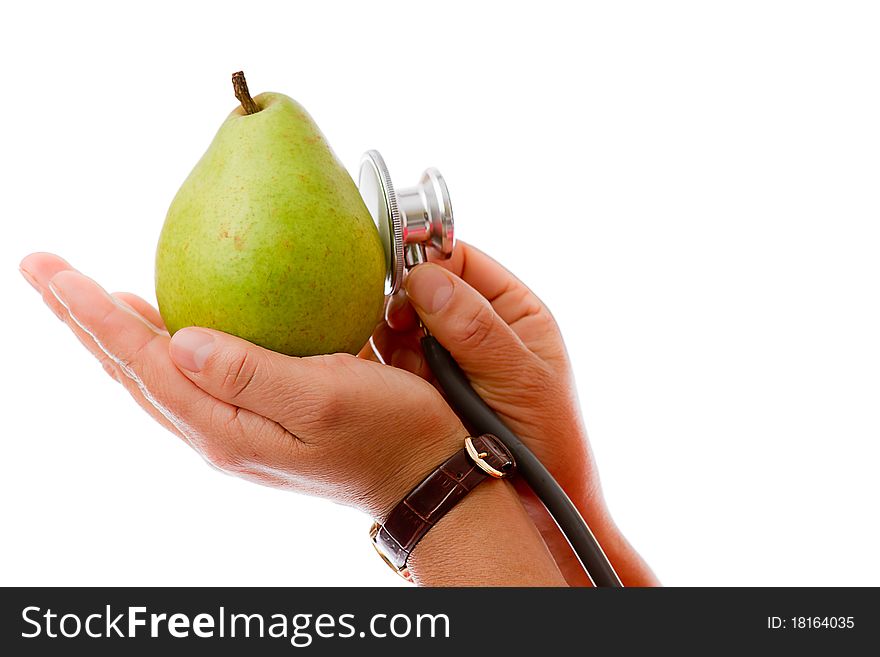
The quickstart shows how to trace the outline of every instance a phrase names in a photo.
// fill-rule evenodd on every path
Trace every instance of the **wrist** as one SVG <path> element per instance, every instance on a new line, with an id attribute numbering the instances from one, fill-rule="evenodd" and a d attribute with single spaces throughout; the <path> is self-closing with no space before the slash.
<path id="1" fill-rule="evenodd" d="M 506 480 L 489 479 L 477 487 L 431 529 L 410 554 L 408 566 L 413 581 L 420 586 L 566 586 L 565 581 L 550 553 L 522 505 L 512 485 Z"/>
<path id="2" fill-rule="evenodd" d="M 489 434 L 464 440 L 467 434 L 460 424 L 444 432 L 440 440 L 434 440 L 431 447 L 444 451 L 440 457 L 431 457 L 436 449 L 420 450 L 420 456 L 384 487 L 381 506 L 390 510 L 378 515 L 370 536 L 378 552 L 391 567 L 407 573 L 407 578 L 424 585 L 564 585 L 565 581 L 513 489 L 503 473 L 513 474 L 515 469 L 512 457 L 500 441 Z"/>
<path id="3" fill-rule="evenodd" d="M 410 441 L 412 445 L 394 454 L 391 469 L 385 473 L 375 490 L 368 505 L 370 514 L 377 520 L 382 521 L 400 501 L 442 463 L 453 454 L 461 450 L 464 440 L 469 434 L 457 417 L 450 413 L 451 417 L 445 417 L 440 421 L 434 423 L 434 429 L 426 428 L 423 420 L 416 424 Z"/>

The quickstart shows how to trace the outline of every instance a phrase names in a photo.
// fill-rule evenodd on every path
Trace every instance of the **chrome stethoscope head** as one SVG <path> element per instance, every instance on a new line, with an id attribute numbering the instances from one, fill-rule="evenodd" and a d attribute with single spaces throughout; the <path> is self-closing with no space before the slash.
<path id="1" fill-rule="evenodd" d="M 359 173 L 358 188 L 365 203 L 378 227 L 386 258 L 386 295 L 395 294 L 401 287 L 406 269 L 426 261 L 426 247 L 430 245 L 445 257 L 450 257 L 454 247 L 454 221 L 448 189 L 441 174 L 434 168 L 426 169 L 416 186 L 395 191 L 386 164 L 377 150 L 369 150 L 362 156 Z"/>

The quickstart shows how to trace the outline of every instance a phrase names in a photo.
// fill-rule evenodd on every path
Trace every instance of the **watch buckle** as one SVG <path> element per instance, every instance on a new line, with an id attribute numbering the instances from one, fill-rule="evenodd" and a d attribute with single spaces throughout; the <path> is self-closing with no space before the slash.
<path id="1" fill-rule="evenodd" d="M 484 458 L 488 455 L 484 452 L 478 452 L 473 443 L 472 438 L 469 436 L 464 439 L 464 447 L 469 457 L 474 461 L 475 465 L 489 475 L 495 478 L 504 478 L 507 474 L 491 466 Z"/>

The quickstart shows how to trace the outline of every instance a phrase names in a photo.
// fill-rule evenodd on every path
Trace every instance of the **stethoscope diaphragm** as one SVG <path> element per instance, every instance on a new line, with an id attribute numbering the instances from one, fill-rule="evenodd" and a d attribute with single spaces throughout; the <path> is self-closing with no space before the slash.
<path id="1" fill-rule="evenodd" d="M 406 269 L 426 260 L 426 247 L 431 246 L 444 257 L 450 257 L 454 248 L 454 220 L 448 189 L 442 175 L 434 168 L 425 169 L 417 185 L 396 191 L 384 160 L 377 150 L 369 150 L 362 156 L 359 173 L 358 186 L 360 193 L 378 228 L 386 258 L 386 295 L 395 294 L 401 287 Z"/>

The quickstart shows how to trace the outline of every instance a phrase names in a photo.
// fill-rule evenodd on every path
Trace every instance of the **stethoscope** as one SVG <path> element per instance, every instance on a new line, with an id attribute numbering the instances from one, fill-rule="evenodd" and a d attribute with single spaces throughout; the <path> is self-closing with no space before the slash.
<path id="1" fill-rule="evenodd" d="M 451 256 L 455 247 L 453 214 L 447 185 L 437 169 L 427 168 L 416 186 L 395 191 L 385 161 L 377 151 L 371 150 L 363 155 L 360 166 L 358 187 L 365 203 L 378 227 L 386 257 L 386 295 L 392 295 L 400 289 L 407 270 L 427 260 L 427 245 L 431 246 L 447 258 Z M 447 350 L 426 330 L 421 342 L 426 360 L 455 412 L 472 431 L 493 434 L 501 439 L 516 459 L 518 471 L 543 503 L 568 541 L 594 585 L 604 587 L 621 587 L 622 583 L 586 522 L 564 491 L 546 468 L 512 431 L 506 426 L 475 391 L 463 372 Z"/>

